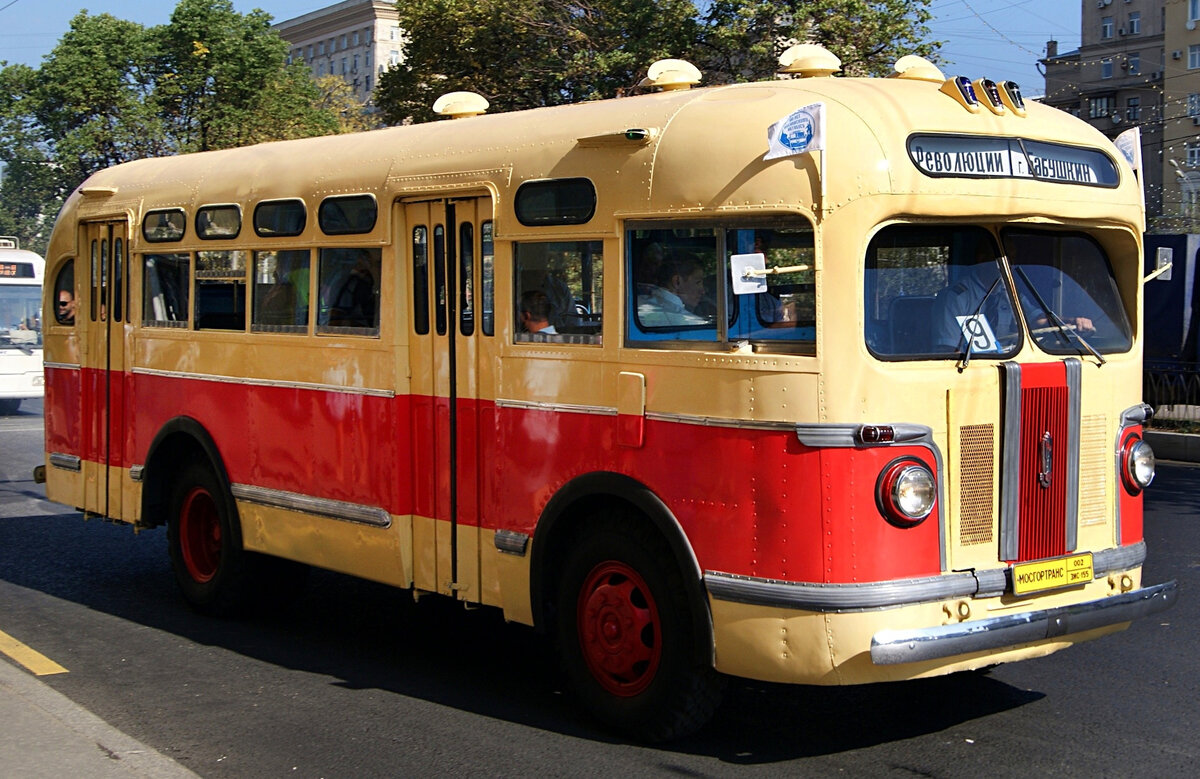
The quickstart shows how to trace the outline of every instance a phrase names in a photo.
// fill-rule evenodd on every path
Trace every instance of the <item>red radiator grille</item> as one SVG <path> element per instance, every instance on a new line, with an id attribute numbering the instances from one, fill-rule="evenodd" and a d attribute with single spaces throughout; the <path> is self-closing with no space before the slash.
<path id="1" fill-rule="evenodd" d="M 1019 462 L 1020 503 L 1019 514 L 1019 562 L 1066 554 L 1066 494 L 1070 476 L 1067 472 L 1068 392 L 1066 386 L 1046 387 L 1026 387 L 1021 390 L 1021 432 Z M 1044 467 L 1049 456 L 1049 471 Z"/>

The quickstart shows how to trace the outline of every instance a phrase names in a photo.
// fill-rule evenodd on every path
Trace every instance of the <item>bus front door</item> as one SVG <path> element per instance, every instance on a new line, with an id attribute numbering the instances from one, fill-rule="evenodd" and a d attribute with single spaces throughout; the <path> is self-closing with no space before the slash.
<path id="1" fill-rule="evenodd" d="M 84 509 L 86 513 L 115 518 L 123 518 L 122 486 L 126 447 L 124 338 L 129 311 L 127 223 L 123 221 L 87 222 L 82 227 L 87 284 L 82 286 L 83 299 L 78 302 L 77 321 L 82 317 L 86 334 L 82 381 L 82 468 L 84 480 Z"/>
<path id="2" fill-rule="evenodd" d="M 490 265 L 491 200 L 486 198 L 455 198 L 406 203 L 403 221 L 407 231 L 408 274 L 412 280 L 412 315 L 409 320 L 414 453 L 413 577 L 416 588 L 451 595 L 466 602 L 480 602 L 481 386 L 490 374 L 479 358 L 484 319 L 490 331 L 492 310 L 482 311 L 478 292 L 492 281 L 483 272 L 484 253 Z"/>

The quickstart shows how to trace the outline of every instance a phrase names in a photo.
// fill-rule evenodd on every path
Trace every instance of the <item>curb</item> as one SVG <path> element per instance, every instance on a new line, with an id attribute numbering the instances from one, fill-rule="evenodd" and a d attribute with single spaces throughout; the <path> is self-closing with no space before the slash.
<path id="1" fill-rule="evenodd" d="M 1153 449 L 1156 459 L 1190 462 L 1200 462 L 1200 435 L 1146 429 L 1143 434 L 1145 439 Z"/>
<path id="2" fill-rule="evenodd" d="M 120 731 L 23 670 L 0 658 L 0 708 L 9 720 L 0 736 L 0 774 L 29 777 L 94 776 L 137 777 L 141 779 L 199 779 L 198 775 L 166 756 Z"/>

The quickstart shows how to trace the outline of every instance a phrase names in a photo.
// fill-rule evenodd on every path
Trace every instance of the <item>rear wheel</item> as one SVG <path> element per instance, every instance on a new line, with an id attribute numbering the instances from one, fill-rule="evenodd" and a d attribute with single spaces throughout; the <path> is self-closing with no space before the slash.
<path id="1" fill-rule="evenodd" d="M 659 741 L 683 736 L 701 727 L 711 716 L 720 700 L 721 680 L 710 664 L 711 646 L 702 625 L 703 607 L 690 603 L 682 577 L 666 543 L 648 528 L 621 517 L 590 522 L 588 531 L 567 554 L 558 602 L 558 637 L 568 678 L 584 705 L 603 723 L 643 741 Z"/>
<path id="2" fill-rule="evenodd" d="M 168 544 L 176 579 L 186 600 L 199 611 L 216 615 L 232 614 L 244 606 L 249 588 L 250 568 L 248 558 L 241 548 L 233 500 L 208 467 L 194 463 L 183 472 L 172 495 L 168 533 Z"/>

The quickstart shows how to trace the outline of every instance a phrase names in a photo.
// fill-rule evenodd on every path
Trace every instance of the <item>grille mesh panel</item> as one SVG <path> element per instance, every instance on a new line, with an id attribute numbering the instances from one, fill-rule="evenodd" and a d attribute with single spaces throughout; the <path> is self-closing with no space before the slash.
<path id="1" fill-rule="evenodd" d="M 1106 520 L 1108 501 L 1107 489 L 1114 456 L 1107 445 L 1107 423 L 1104 415 L 1083 416 L 1081 421 L 1080 450 L 1080 494 L 1079 517 L 1082 526 L 1101 524 Z"/>
<path id="2" fill-rule="evenodd" d="M 963 426 L 960 430 L 959 515 L 960 535 L 959 544 L 967 546 L 989 543 L 993 540 L 994 486 L 994 426 L 989 424 Z"/>

